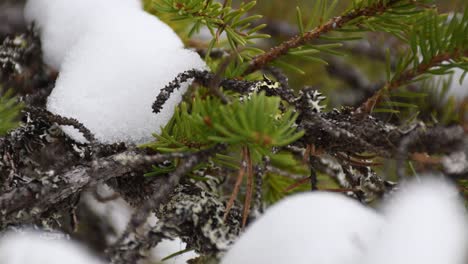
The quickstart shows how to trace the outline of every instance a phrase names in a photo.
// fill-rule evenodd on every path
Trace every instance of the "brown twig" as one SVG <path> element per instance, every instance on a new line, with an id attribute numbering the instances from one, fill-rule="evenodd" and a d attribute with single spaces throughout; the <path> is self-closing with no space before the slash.
<path id="1" fill-rule="evenodd" d="M 296 188 L 302 185 L 310 182 L 311 176 L 308 176 L 303 178 L 299 180 L 298 180 L 294 183 L 290 185 L 283 190 L 284 193 L 287 193 Z"/>
<path id="2" fill-rule="evenodd" d="M 251 204 L 253 192 L 254 183 L 253 182 L 253 168 L 252 159 L 248 147 L 244 147 L 245 156 L 247 160 L 247 187 L 245 199 L 244 204 L 242 219 L 242 228 L 246 226 L 247 221 L 250 211 Z"/>
<path id="3" fill-rule="evenodd" d="M 375 166 L 380 166 L 383 164 L 378 162 L 369 161 L 365 159 L 359 160 L 354 158 L 350 155 L 339 152 L 337 152 L 336 155 L 338 158 L 343 160 L 353 165 L 354 166 L 362 167 Z"/>
<path id="4" fill-rule="evenodd" d="M 432 68 L 439 66 L 444 62 L 448 60 L 465 56 L 468 56 L 468 49 L 462 52 L 455 50 L 454 52 L 448 53 L 443 53 L 435 56 L 430 60 L 426 63 L 421 63 L 418 67 L 413 69 L 409 69 L 405 71 L 396 78 L 386 83 L 384 87 L 379 90 L 375 93 L 362 104 L 356 111 L 356 113 L 370 113 L 378 103 L 381 99 L 384 93 L 388 91 L 394 90 L 412 81 L 417 77 L 426 73 Z"/>
<path id="5" fill-rule="evenodd" d="M 234 204 L 236 198 L 240 189 L 244 176 L 247 171 L 247 162 L 244 155 L 245 154 L 243 151 L 243 158 L 241 162 L 241 167 L 239 170 L 238 176 L 235 183 L 233 190 L 233 191 L 228 202 L 226 206 L 226 210 L 223 218 L 225 222 L 227 218 L 231 209 Z"/>
<path id="6" fill-rule="evenodd" d="M 384 12 L 392 6 L 401 1 L 402 0 L 392 0 L 385 4 L 381 1 L 369 6 L 353 10 L 346 13 L 344 15 L 332 18 L 327 22 L 301 35 L 297 35 L 275 47 L 271 48 L 269 51 L 254 58 L 250 64 L 249 68 L 243 74 L 247 75 L 255 71 L 263 68 L 268 64 L 278 58 L 288 53 L 289 50 L 296 48 L 316 39 L 325 34 L 337 29 L 341 28 L 351 21 L 359 17 L 366 16 L 375 16 Z"/>

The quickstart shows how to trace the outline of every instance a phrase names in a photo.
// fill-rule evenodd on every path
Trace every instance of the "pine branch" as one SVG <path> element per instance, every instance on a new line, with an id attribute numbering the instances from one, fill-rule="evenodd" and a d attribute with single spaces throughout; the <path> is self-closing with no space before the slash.
<path id="1" fill-rule="evenodd" d="M 379 15 L 385 12 L 393 6 L 403 1 L 401 0 L 392 0 L 388 1 L 381 0 L 383 1 L 378 1 L 368 6 L 352 10 L 340 16 L 332 18 L 327 22 L 301 35 L 298 35 L 282 43 L 278 46 L 274 47 L 265 53 L 257 56 L 251 61 L 248 69 L 243 74 L 247 75 L 265 67 L 268 64 L 280 57 L 287 54 L 290 50 L 304 45 L 320 37 L 325 34 L 344 27 L 347 23 L 357 18 L 366 16 L 367 17 L 371 17 Z"/>
<path id="2" fill-rule="evenodd" d="M 468 57 L 468 50 L 461 51 L 457 50 L 451 53 L 444 53 L 437 55 L 433 57 L 428 62 L 419 64 L 416 68 L 407 70 L 400 74 L 398 78 L 392 80 L 386 83 L 384 87 L 380 89 L 364 102 L 356 111 L 356 113 L 370 113 L 379 102 L 384 94 L 385 93 L 394 90 L 411 82 L 420 76 L 427 73 L 431 69 L 440 66 L 445 62 L 451 60 L 458 60 L 464 57 Z"/>
<path id="3" fill-rule="evenodd" d="M 19 121 L 20 112 L 23 107 L 23 104 L 19 102 L 16 97 L 12 96 L 12 91 L 10 90 L 3 94 L 0 95 L 0 135 L 4 135 L 10 130 L 18 126 L 19 125 Z"/>
<path id="4" fill-rule="evenodd" d="M 386 58 L 385 50 L 381 46 L 370 45 L 366 39 L 349 42 L 344 42 L 342 48 L 344 50 L 349 54 L 358 55 L 365 57 L 372 60 L 378 61 L 385 62 Z M 258 23 L 264 23 L 267 25 L 262 31 L 274 37 L 282 39 L 287 38 L 287 39 L 292 38 L 301 33 L 297 28 L 297 26 L 291 24 L 284 21 L 272 20 L 262 20 Z M 311 43 L 316 44 L 322 44 L 326 43 L 325 41 L 318 39 L 311 41 Z M 334 62 L 326 61 L 330 64 Z M 395 59 L 392 57 L 393 61 Z"/>
<path id="5" fill-rule="evenodd" d="M 405 55 L 401 57 L 397 63 L 393 73 L 389 64 L 387 64 L 387 81 L 386 85 L 362 104 L 356 111 L 356 113 L 370 113 L 379 102 L 385 93 L 395 90 L 399 87 L 418 81 L 431 74 L 436 75 L 449 74 L 450 70 L 457 67 L 466 70 L 468 69 L 468 62 L 465 57 L 468 55 L 466 34 L 468 33 L 468 7 L 460 17 L 455 16 L 449 19 L 444 15 L 440 15 L 434 10 L 425 13 L 417 23 L 404 31 L 400 37 L 408 44 L 408 49 Z M 408 104 L 397 102 L 389 102 L 388 105 L 408 105 Z"/>
<path id="6" fill-rule="evenodd" d="M 251 47 L 247 47 L 242 50 L 238 48 L 252 43 L 252 39 L 269 38 L 269 35 L 256 33 L 266 25 L 260 25 L 255 27 L 251 27 L 252 22 L 261 18 L 261 15 L 249 15 L 248 12 L 256 5 L 256 1 L 241 2 L 238 8 L 233 8 L 232 1 L 224 1 L 222 4 L 217 1 L 205 0 L 167 0 L 160 3 L 155 2 L 155 7 L 159 12 L 170 14 L 174 20 L 187 20 L 191 22 L 192 26 L 188 33 L 189 37 L 200 30 L 202 26 L 206 26 L 213 37 L 206 52 L 208 56 L 211 51 L 219 42 L 222 33 L 226 34 L 227 41 L 231 50 L 236 54 L 240 62 L 252 56 L 250 53 L 257 54 L 262 51 Z"/>

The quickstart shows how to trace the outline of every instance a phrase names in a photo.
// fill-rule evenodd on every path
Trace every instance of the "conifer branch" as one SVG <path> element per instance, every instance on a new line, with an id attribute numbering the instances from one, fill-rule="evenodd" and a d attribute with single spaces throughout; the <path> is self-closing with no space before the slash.
<path id="1" fill-rule="evenodd" d="M 413 81 L 418 77 L 427 73 L 431 69 L 435 67 L 441 66 L 445 62 L 451 60 L 458 60 L 464 57 L 468 57 L 468 50 L 461 51 L 455 50 L 454 52 L 448 53 L 443 53 L 435 56 L 431 58 L 428 62 L 419 64 L 416 68 L 409 69 L 400 74 L 398 78 L 392 80 L 386 83 L 384 87 L 380 89 L 376 92 L 363 103 L 361 105 L 356 111 L 356 113 L 370 113 L 379 102 L 385 92 L 394 90 L 409 83 Z"/>
<path id="2" fill-rule="evenodd" d="M 368 17 L 376 16 L 385 12 L 390 8 L 403 0 L 392 0 L 390 1 L 378 1 L 371 5 L 349 11 L 343 15 L 330 19 L 329 21 L 301 35 L 300 34 L 282 43 L 278 46 L 272 48 L 266 53 L 258 55 L 250 62 L 250 66 L 243 74 L 247 75 L 261 69 L 271 62 L 282 56 L 287 54 L 291 49 L 299 47 L 308 43 L 313 40 L 317 39 L 323 35 L 330 32 L 341 28 L 354 19 L 365 16 Z"/>

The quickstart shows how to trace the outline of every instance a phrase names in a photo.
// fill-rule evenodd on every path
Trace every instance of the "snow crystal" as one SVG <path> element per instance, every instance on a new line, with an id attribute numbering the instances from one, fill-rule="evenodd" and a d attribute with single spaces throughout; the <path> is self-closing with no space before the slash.
<path id="1" fill-rule="evenodd" d="M 127 10 L 137 10 L 141 9 L 141 3 L 137 0 L 81 0 L 77 1 L 61 0 L 28 0 L 24 12 L 26 21 L 30 23 L 33 21 L 39 30 L 42 44 L 44 61 L 51 67 L 59 70 L 64 58 L 78 40 L 96 25 L 97 21 L 103 20 L 118 21 L 125 17 Z"/>
<path id="2" fill-rule="evenodd" d="M 382 221 L 381 217 L 371 210 L 362 206 L 357 202 L 347 198 L 343 195 L 323 192 L 312 192 L 314 193 L 300 194 L 287 198 L 272 207 L 258 220 L 251 225 L 228 252 L 222 261 L 223 264 L 230 264 L 253 263 L 259 264 L 282 263 L 292 263 L 299 264 L 303 263 L 334 264 L 350 263 L 359 259 L 368 246 L 369 242 L 375 236 Z"/>
<path id="3" fill-rule="evenodd" d="M 468 219 L 462 202 L 455 187 L 443 180 L 430 177 L 421 177 L 421 181 L 414 181 L 403 187 L 384 208 L 384 213 L 387 221 L 378 239 L 373 243 L 365 260 L 359 263 L 370 264 L 408 264 L 413 263 L 436 264 L 464 264 L 468 253 Z"/>
<path id="4" fill-rule="evenodd" d="M 33 263 L 42 264 L 60 264 L 64 263 L 73 264 L 97 264 L 104 263 L 92 256 L 82 247 L 78 244 L 74 242 L 62 239 L 52 237 L 47 233 L 42 233 L 34 231 L 29 231 L 22 233 L 9 233 L 0 239 L 0 263 L 17 264 L 29 264 Z"/>

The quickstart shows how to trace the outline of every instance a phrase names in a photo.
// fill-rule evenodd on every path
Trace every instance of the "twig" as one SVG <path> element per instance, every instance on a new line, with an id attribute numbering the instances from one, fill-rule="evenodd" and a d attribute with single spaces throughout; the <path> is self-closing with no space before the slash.
<path id="1" fill-rule="evenodd" d="M 414 80 L 415 78 L 428 72 L 431 68 L 439 66 L 445 61 L 452 59 L 468 56 L 468 50 L 461 52 L 457 50 L 451 53 L 444 53 L 434 56 L 431 60 L 426 63 L 422 63 L 416 68 L 407 70 L 402 73 L 396 78 L 385 84 L 385 86 L 376 92 L 369 98 L 357 109 L 356 108 L 356 113 L 360 114 L 365 113 L 370 113 L 378 103 L 382 97 L 385 92 L 394 90 Z"/>
<path id="2" fill-rule="evenodd" d="M 115 156 L 94 161 L 92 166 L 79 165 L 60 175 L 53 175 L 39 180 L 35 180 L 21 187 L 16 188 L 0 196 L 0 221 L 1 225 L 12 223 L 27 223 L 39 216 L 53 206 L 74 194 L 81 191 L 86 186 L 92 183 L 103 182 L 111 178 L 124 176 L 129 174 L 133 171 L 131 168 L 123 166 L 118 162 L 115 161 Z M 135 152 L 127 152 L 130 155 Z"/>
<path id="3" fill-rule="evenodd" d="M 263 205 L 263 186 L 264 168 L 261 167 L 257 165 L 254 170 L 255 174 L 255 195 L 253 205 L 254 203 L 254 210 L 251 211 L 257 212 L 261 214 L 263 214 L 264 210 Z"/>
<path id="4" fill-rule="evenodd" d="M 275 78 L 280 84 L 283 90 L 287 90 L 291 91 L 290 94 L 294 94 L 291 89 L 289 85 L 289 81 L 287 76 L 283 73 L 281 69 L 274 67 L 270 66 L 265 68 L 266 71 L 272 74 Z"/>
<path id="5" fill-rule="evenodd" d="M 310 168 L 310 172 L 311 176 L 310 175 L 311 190 L 314 191 L 318 190 L 318 185 L 317 187 L 318 181 L 317 174 L 315 169 L 311 164 Z"/>
<path id="6" fill-rule="evenodd" d="M 366 40 L 357 40 L 359 41 L 344 42 L 342 48 L 351 54 L 366 57 L 369 59 L 384 62 L 386 61 L 386 57 L 385 50 L 381 47 L 377 45 L 372 45 Z M 268 25 L 261 31 L 272 36 L 287 38 L 292 38 L 300 33 L 298 28 L 296 25 L 292 25 L 285 21 L 272 20 L 268 20 L 264 19 L 252 24 L 254 27 L 263 24 Z M 311 41 L 312 44 L 321 44 L 325 42 L 319 39 L 316 39 Z M 391 64 L 394 68 L 395 60 L 395 56 L 391 56 Z M 334 62 L 326 61 L 331 64 Z"/>
<path id="7" fill-rule="evenodd" d="M 296 182 L 286 187 L 283 191 L 285 193 L 289 192 L 294 189 L 304 184 L 311 182 L 312 177 L 310 176 L 306 176 L 308 177 L 305 177 L 296 181 Z"/>
<path id="8" fill-rule="evenodd" d="M 227 104 L 230 102 L 229 98 L 221 91 L 220 86 L 221 83 L 223 78 L 222 77 L 230 63 L 234 60 L 234 55 L 231 55 L 222 62 L 219 66 L 216 73 L 209 83 L 208 87 L 212 93 L 216 95 L 220 99 L 222 103 Z"/>
<path id="9" fill-rule="evenodd" d="M 250 155 L 250 151 L 247 146 L 246 148 L 245 146 L 244 150 L 247 163 L 247 187 L 244 204 L 242 219 L 242 228 L 246 227 L 248 216 L 249 216 L 252 198 L 253 193 L 254 181 L 253 168 L 252 159 Z"/>
<path id="10" fill-rule="evenodd" d="M 83 137 L 87 140 L 92 144 L 96 144 L 96 139 L 93 133 L 86 127 L 80 122 L 77 119 L 65 117 L 55 114 L 52 113 L 44 109 L 35 107 L 31 107 L 27 110 L 31 112 L 35 112 L 39 113 L 44 116 L 50 121 L 48 122 L 56 123 L 59 125 L 71 126 L 78 130 L 78 131 L 82 133 Z"/>
<path id="11" fill-rule="evenodd" d="M 164 87 L 158 95 L 152 107 L 154 113 L 159 113 L 163 106 L 170 96 L 175 90 L 180 88 L 180 85 L 190 79 L 194 79 L 194 81 L 205 87 L 209 87 L 215 78 L 215 74 L 208 71 L 191 70 L 178 74 L 178 76 L 174 80 Z M 250 81 L 230 79 L 223 79 L 219 82 L 218 86 L 228 90 L 236 92 L 240 94 L 246 94 L 250 92 L 252 87 L 255 87 L 260 81 Z M 261 86 L 259 91 L 265 91 L 268 96 L 278 96 L 289 103 L 293 104 L 296 97 L 291 89 L 273 89 Z"/>
<path id="12" fill-rule="evenodd" d="M 130 234 L 134 234 L 138 228 L 145 223 L 151 211 L 159 207 L 160 204 L 167 200 L 170 194 L 176 187 L 183 176 L 201 162 L 202 162 L 215 153 L 219 153 L 227 146 L 220 144 L 209 149 L 203 150 L 192 154 L 185 159 L 179 167 L 167 177 L 166 183 L 159 188 L 150 198 L 146 200 L 144 204 L 135 212 L 127 226 L 127 228 L 121 236 L 108 251 L 111 252 L 119 248 L 124 241 Z"/>
<path id="13" fill-rule="evenodd" d="M 236 181 L 232 192 L 226 206 L 226 211 L 224 215 L 223 219 L 226 220 L 233 205 L 234 205 L 235 199 L 236 199 L 242 183 L 243 181 L 244 175 L 246 174 L 248 165 L 247 161 L 245 159 L 245 153 L 244 148 L 242 152 L 243 157 Z"/>
<path id="14" fill-rule="evenodd" d="M 336 111 L 320 114 L 310 113 L 300 121 L 299 126 L 305 130 L 305 134 L 301 141 L 304 145 L 312 144 L 328 153 L 335 153 L 339 152 L 348 153 L 373 153 L 382 157 L 391 158 L 397 156 L 398 149 L 403 139 L 408 135 L 404 131 L 370 116 L 357 116 L 349 109 L 346 111 Z M 459 126 L 454 126 L 450 127 L 438 127 L 426 128 L 417 141 L 411 143 L 407 152 L 426 152 L 430 154 L 439 153 L 450 153 L 464 146 L 464 140 L 465 136 L 463 128 Z"/>
<path id="15" fill-rule="evenodd" d="M 296 48 L 318 38 L 327 33 L 340 28 L 356 18 L 363 16 L 374 16 L 382 13 L 402 0 L 392 0 L 384 4 L 384 1 L 380 1 L 372 5 L 358 9 L 353 10 L 341 16 L 335 17 L 331 19 L 327 22 L 301 35 L 298 35 L 282 43 L 278 46 L 274 47 L 267 52 L 256 57 L 251 62 L 249 68 L 245 71 L 244 75 L 247 75 L 257 70 L 264 68 L 265 66 L 279 57 L 287 54 L 290 49 Z"/>

